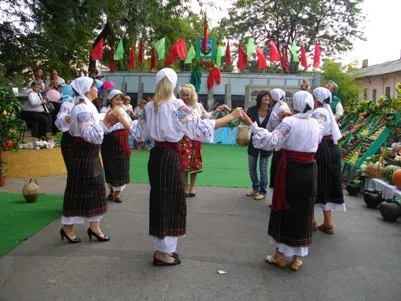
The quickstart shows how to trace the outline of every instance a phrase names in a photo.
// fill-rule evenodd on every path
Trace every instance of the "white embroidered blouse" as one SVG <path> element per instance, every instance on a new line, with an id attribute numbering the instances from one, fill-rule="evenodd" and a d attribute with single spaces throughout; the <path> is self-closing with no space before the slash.
<path id="1" fill-rule="evenodd" d="M 325 124 L 309 117 L 305 118 L 300 118 L 296 115 L 293 116 L 284 118 L 282 122 L 271 132 L 263 128 L 259 128 L 255 121 L 250 128 L 253 134 L 252 139 L 254 147 L 260 149 L 267 150 L 267 151 L 284 149 L 299 152 L 316 153 L 318 146 L 322 139 Z"/>
<path id="2" fill-rule="evenodd" d="M 70 124 L 66 122 L 65 118 L 71 115 L 71 111 L 74 105 L 72 102 L 68 101 L 65 101 L 61 106 L 55 122 L 56 127 L 62 132 L 65 132 L 69 130 Z"/>
<path id="3" fill-rule="evenodd" d="M 157 141 L 178 142 L 186 135 L 191 139 L 206 142 L 213 142 L 215 122 L 216 121 L 208 119 L 201 119 L 197 113 L 186 105 L 181 99 L 174 98 L 161 104 L 156 112 L 155 110 L 153 101 L 146 104 L 142 115 L 143 123 L 142 125 L 143 131 L 142 135 L 146 137 L 149 136 Z M 140 132 L 138 128 L 136 132 Z"/>
<path id="4" fill-rule="evenodd" d="M 286 103 L 282 101 L 278 101 L 274 106 L 273 108 L 267 125 L 266 128 L 271 132 L 279 125 L 281 121 L 280 118 L 280 113 L 286 111 L 291 112 L 290 108 L 289 107 Z"/>
<path id="5" fill-rule="evenodd" d="M 73 107 L 71 111 L 71 115 L 69 131 L 72 136 L 77 137 L 81 137 L 86 141 L 90 143 L 97 144 L 101 144 L 103 140 L 104 133 L 107 129 L 103 122 L 100 119 L 100 115 L 95 107 L 91 101 L 87 98 L 83 97 L 83 102 L 77 104 Z"/>
<path id="6" fill-rule="evenodd" d="M 312 112 L 311 117 L 315 119 L 324 126 L 323 136 L 327 136 L 332 134 L 332 121 L 330 117 L 330 113 L 328 112 L 326 108 L 322 107 L 318 108 L 317 108 Z"/>

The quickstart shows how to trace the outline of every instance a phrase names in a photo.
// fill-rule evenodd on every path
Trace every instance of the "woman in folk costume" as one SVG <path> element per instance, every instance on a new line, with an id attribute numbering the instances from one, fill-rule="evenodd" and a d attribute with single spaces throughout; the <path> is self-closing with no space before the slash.
<path id="1" fill-rule="evenodd" d="M 110 190 L 107 200 L 119 203 L 123 201 L 120 196 L 122 191 L 125 189 L 125 185 L 129 183 L 130 151 L 128 140 L 129 130 L 124 128 L 123 124 L 119 122 L 109 129 L 104 137 L 101 149 L 102 160 L 105 173 L 105 178 Z M 108 105 L 108 110 L 120 109 L 126 120 L 130 123 L 131 119 L 122 106 L 123 104 L 123 95 L 121 91 L 117 90 L 111 90 L 107 97 Z"/>
<path id="2" fill-rule="evenodd" d="M 332 222 L 332 212 L 345 212 L 345 207 L 341 179 L 341 158 L 337 142 L 342 136 L 334 116 L 330 107 L 331 97 L 331 92 L 326 88 L 320 87 L 313 90 L 313 94 L 315 103 L 315 108 L 311 117 L 324 124 L 324 136 L 320 144 L 316 154 L 316 158 L 318 169 L 318 186 L 315 209 L 323 209 L 324 220 L 322 225 L 318 226 L 314 218 L 313 221 L 314 230 L 318 229 L 323 232 L 330 234 L 334 233 Z"/>
<path id="3" fill-rule="evenodd" d="M 202 144 L 200 141 L 194 140 L 185 135 L 179 144 L 180 146 L 180 163 L 184 178 L 184 186 L 186 197 L 195 197 L 196 193 L 196 174 L 202 172 L 202 157 L 201 150 Z M 188 107 L 198 118 L 207 119 L 211 119 L 216 112 L 223 110 L 231 110 L 225 105 L 221 105 L 212 112 L 207 112 L 204 108 L 202 104 L 198 102 L 197 94 L 195 88 L 192 84 L 185 84 L 180 91 L 180 97 Z M 188 175 L 190 175 L 190 181 L 188 186 Z"/>
<path id="4" fill-rule="evenodd" d="M 309 117 L 314 107 L 313 98 L 311 94 L 305 91 L 299 91 L 293 95 L 293 100 L 295 115 L 286 118 L 271 132 L 258 126 L 245 116 L 244 121 L 250 126 L 254 147 L 270 151 L 274 149 L 281 149 L 282 153 L 277 171 L 277 176 L 273 194 L 273 199 L 268 230 L 268 234 L 276 247 L 276 253 L 272 256 L 268 255 L 265 260 L 280 267 L 286 267 L 285 257 L 293 257 L 291 269 L 296 272 L 302 265 L 301 257 L 308 255 L 308 247 L 312 241 L 312 221 L 314 201 L 316 194 L 316 183 L 317 169 L 314 157 L 323 133 L 322 127 L 316 120 Z"/>
<path id="5" fill-rule="evenodd" d="M 60 100 L 62 104 L 59 111 L 57 115 L 57 119 L 55 120 L 55 124 L 58 130 L 62 132 L 61 143 L 61 150 L 64 161 L 67 166 L 66 160 L 67 154 L 69 150 L 70 144 L 72 141 L 72 137 L 69 133 L 70 121 L 71 112 L 74 105 L 73 98 L 69 95 L 63 95 Z"/>
<path id="6" fill-rule="evenodd" d="M 285 101 L 285 92 L 284 90 L 277 88 L 270 91 L 271 97 L 273 101 L 273 106 L 267 126 L 267 129 L 270 133 L 274 130 L 283 119 L 283 118 L 292 114 L 290 109 L 288 105 Z M 280 150 L 273 150 L 273 154 L 271 166 L 270 171 L 270 188 L 273 188 L 276 177 L 276 173 L 275 172 L 277 168 L 278 164 L 280 160 L 281 152 Z"/>
<path id="7" fill-rule="evenodd" d="M 252 196 L 256 200 L 263 200 L 267 193 L 267 187 L 268 177 L 267 172 L 268 160 L 271 153 L 263 150 L 257 149 L 253 146 L 252 139 L 250 139 L 248 146 L 248 164 L 249 172 L 252 183 L 252 191 L 246 194 L 248 196 Z M 271 95 L 269 90 L 261 90 L 256 97 L 256 105 L 249 108 L 248 107 L 247 114 L 251 119 L 252 121 L 257 123 L 258 127 L 266 128 L 271 112 Z M 259 158 L 259 166 L 260 180 L 259 182 L 257 170 L 258 162 L 258 156 Z"/>
<path id="8" fill-rule="evenodd" d="M 186 234 L 186 202 L 183 181 L 179 159 L 179 143 L 185 135 L 192 139 L 209 142 L 213 141 L 214 129 L 222 126 L 236 118 L 242 117 L 243 110 L 239 108 L 235 109 L 232 113 L 218 120 L 201 119 L 180 99 L 174 98 L 174 91 L 177 81 L 177 74 L 171 68 L 164 68 L 157 73 L 156 78 L 155 98 L 145 106 L 143 114 L 144 126 L 144 136 L 151 136 L 155 141 L 155 147 L 151 149 L 148 164 L 148 170 L 150 186 L 149 234 L 152 236 L 154 249 L 153 264 L 157 266 L 176 265 L 182 261 L 176 252 L 178 237 Z"/>
<path id="9" fill-rule="evenodd" d="M 86 220 L 90 222 L 90 226 L 86 232 L 91 240 L 93 235 L 100 241 L 107 241 L 111 239 L 108 236 L 104 235 L 99 225 L 102 215 L 107 211 L 107 207 L 102 169 L 99 157 L 100 146 L 102 142 L 105 130 L 120 120 L 121 116 L 112 112 L 106 115 L 102 122 L 96 108 L 92 102 L 97 96 L 97 91 L 94 80 L 88 77 L 81 77 L 72 81 L 71 85 L 77 95 L 75 99 L 75 104 L 71 112 L 69 130 L 72 139 L 70 143 L 69 149 L 65 154 L 65 161 L 67 169 L 67 183 L 64 195 L 63 212 L 61 222 L 64 226 L 60 231 L 61 239 L 67 238 L 70 243 L 78 243 L 82 241 L 75 235 L 74 224 L 82 224 Z"/>

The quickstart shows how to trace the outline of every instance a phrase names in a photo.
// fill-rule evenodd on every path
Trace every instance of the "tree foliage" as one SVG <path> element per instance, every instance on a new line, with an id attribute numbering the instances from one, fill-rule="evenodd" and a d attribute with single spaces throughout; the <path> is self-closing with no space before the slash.
<path id="1" fill-rule="evenodd" d="M 363 38 L 363 33 L 360 27 L 364 18 L 360 6 L 363 0 L 304 0 L 300 1 L 284 0 L 269 1 L 265 0 L 237 0 L 229 12 L 229 18 L 224 19 L 220 25 L 227 28 L 233 38 L 240 40 L 248 36 L 252 36 L 259 45 L 267 45 L 270 39 L 274 39 L 280 50 L 282 42 L 289 48 L 294 40 L 299 44 L 304 44 L 307 51 L 310 51 L 316 39 L 319 40 L 320 46 L 325 56 L 332 57 L 337 54 L 345 52 L 352 49 L 352 40 Z"/>

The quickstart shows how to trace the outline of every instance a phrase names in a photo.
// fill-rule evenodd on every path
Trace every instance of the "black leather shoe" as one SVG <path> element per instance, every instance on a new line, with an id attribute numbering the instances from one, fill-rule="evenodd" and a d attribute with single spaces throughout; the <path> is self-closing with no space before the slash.
<path id="1" fill-rule="evenodd" d="M 194 197 L 197 195 L 194 193 L 190 193 L 189 192 L 188 197 Z"/>
<path id="2" fill-rule="evenodd" d="M 105 242 L 110 241 L 110 237 L 109 237 L 106 235 L 105 235 L 102 237 L 97 234 L 94 231 L 93 232 L 91 228 L 88 228 L 87 233 L 89 237 L 89 238 L 92 242 L 92 236 L 95 236 L 99 242 Z"/>
<path id="3" fill-rule="evenodd" d="M 174 261 L 170 263 L 162 261 L 162 260 L 157 259 L 155 255 L 154 254 L 153 265 L 156 266 L 172 266 L 177 265 L 181 263 L 181 259 L 177 256 L 177 257 L 173 255 Z"/>
<path id="4" fill-rule="evenodd" d="M 114 200 L 114 202 L 118 203 L 122 203 L 124 201 L 119 197 L 115 197 Z"/>
<path id="5" fill-rule="evenodd" d="M 67 237 L 68 242 L 71 243 L 80 243 L 81 241 L 82 240 L 78 237 L 77 237 L 74 239 L 69 238 L 65 232 L 63 228 L 60 231 L 61 240 L 63 241 L 65 236 L 66 239 Z"/>
<path id="6" fill-rule="evenodd" d="M 114 201 L 114 196 L 111 192 L 107 197 L 107 201 Z"/>

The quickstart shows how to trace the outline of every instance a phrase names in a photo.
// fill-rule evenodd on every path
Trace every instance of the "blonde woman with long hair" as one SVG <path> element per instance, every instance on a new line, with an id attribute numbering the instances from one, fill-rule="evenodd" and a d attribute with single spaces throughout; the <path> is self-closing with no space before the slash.
<path id="1" fill-rule="evenodd" d="M 196 177 L 198 173 L 202 172 L 202 157 L 201 150 L 202 144 L 200 141 L 194 140 L 185 135 L 179 144 L 180 146 L 180 159 L 181 169 L 184 179 L 184 186 L 186 197 L 195 197 L 196 193 Z M 216 112 L 224 110 L 230 110 L 227 105 L 221 105 L 211 112 L 207 112 L 204 108 L 202 104 L 198 102 L 198 97 L 195 88 L 192 84 L 185 84 L 181 89 L 179 94 L 181 98 L 188 107 L 193 110 L 193 112 L 198 118 L 205 119 L 212 119 Z M 190 176 L 190 181 L 188 184 L 188 176 Z"/>
<path id="2" fill-rule="evenodd" d="M 171 68 L 164 68 L 157 73 L 156 80 L 155 98 L 145 106 L 143 114 L 143 127 L 144 133 L 142 139 L 149 136 L 155 140 L 155 146 L 150 152 L 148 169 L 150 188 L 149 233 L 153 240 L 153 245 L 155 252 L 153 256 L 153 265 L 158 266 L 178 265 L 182 261 L 176 251 L 179 236 L 186 235 L 186 201 L 182 176 L 179 159 L 179 142 L 185 136 L 202 141 L 213 141 L 214 129 L 223 126 L 234 119 L 243 117 L 243 110 L 238 108 L 228 115 L 218 120 L 201 119 L 194 114 L 192 110 L 180 99 L 175 99 L 174 92 L 177 81 L 177 74 Z"/>

